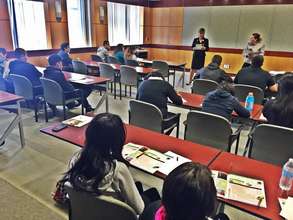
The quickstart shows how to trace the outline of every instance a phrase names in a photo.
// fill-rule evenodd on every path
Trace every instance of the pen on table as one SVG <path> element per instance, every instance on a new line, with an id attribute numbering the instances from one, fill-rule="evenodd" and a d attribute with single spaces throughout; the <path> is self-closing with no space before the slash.
<path id="1" fill-rule="evenodd" d="M 179 159 L 177 155 L 176 159 L 177 163 Z"/>

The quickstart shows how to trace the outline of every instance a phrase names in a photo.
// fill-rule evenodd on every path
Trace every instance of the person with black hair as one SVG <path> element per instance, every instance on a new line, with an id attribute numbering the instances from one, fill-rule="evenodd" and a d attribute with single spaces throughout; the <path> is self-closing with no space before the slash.
<path id="1" fill-rule="evenodd" d="M 279 81 L 279 91 L 277 96 L 276 99 L 272 99 L 268 101 L 265 105 L 263 110 L 263 114 L 267 119 L 268 123 L 276 125 L 281 126 L 292 128 L 293 128 L 293 77 L 292 73 L 286 73 Z"/>
<path id="2" fill-rule="evenodd" d="M 266 95 L 266 90 L 268 90 L 272 92 L 276 92 L 278 91 L 278 87 L 270 73 L 262 69 L 262 66 L 264 62 L 264 57 L 262 56 L 254 56 L 252 60 L 252 65 L 246 68 L 241 69 L 236 76 L 234 80 L 235 85 L 236 84 L 243 84 L 257 87 L 263 90 Z"/>
<path id="3" fill-rule="evenodd" d="M 223 70 L 220 67 L 220 66 L 222 62 L 222 57 L 219 55 L 214 55 L 212 59 L 212 61 L 207 67 L 200 69 L 197 73 L 200 79 L 205 79 L 212 80 L 218 83 L 221 83 L 222 81 L 233 82 L 232 78 Z"/>
<path id="4" fill-rule="evenodd" d="M 253 33 L 250 37 L 248 42 L 244 49 L 243 50 L 244 63 L 242 67 L 243 68 L 251 66 L 252 62 L 252 59 L 256 56 L 264 56 L 265 50 L 265 46 L 263 43 L 263 41 L 260 34 L 258 33 Z"/>
<path id="5" fill-rule="evenodd" d="M 162 201 L 151 204 L 143 213 L 140 219 L 147 220 L 205 220 L 209 219 L 220 220 L 229 220 L 228 216 L 222 213 L 215 216 L 217 205 L 217 193 L 211 172 L 207 167 L 198 163 L 188 162 L 177 167 L 168 175 L 164 181 L 162 192 Z"/>
<path id="6" fill-rule="evenodd" d="M 63 66 L 63 70 L 67 71 L 71 71 L 72 73 L 73 69 L 72 60 L 69 55 L 70 51 L 71 50 L 68 42 L 65 42 L 61 44 L 59 52 L 57 54 L 61 57 Z"/>
<path id="7" fill-rule="evenodd" d="M 126 132 L 122 119 L 117 115 L 106 113 L 101 113 L 96 116 L 89 124 L 86 130 L 86 144 L 84 148 L 73 156 L 70 162 L 69 168 L 61 182 L 69 181 L 74 189 L 90 193 L 98 196 L 101 195 L 109 196 L 124 202 L 134 209 L 137 214 L 141 214 L 145 206 L 144 201 L 140 193 L 128 168 L 128 162 L 122 158 L 122 151 L 126 138 Z M 152 198 L 148 197 L 150 202 L 160 199 L 160 198 L 156 190 L 157 195 Z M 143 196 L 150 195 L 149 191 L 142 192 Z"/>
<path id="8" fill-rule="evenodd" d="M 80 91 L 82 92 L 83 97 L 82 101 L 87 113 L 93 111 L 93 109 L 87 100 L 87 97 L 91 94 L 92 90 L 90 87 L 86 86 L 76 86 L 74 87 L 71 83 L 66 80 L 62 71 L 63 63 L 62 65 L 62 60 L 60 56 L 56 54 L 54 54 L 49 57 L 48 61 L 49 65 L 44 71 L 44 77 L 52 80 L 58 83 L 62 88 L 66 95 L 65 94 L 66 99 L 74 98 L 80 95 Z M 75 103 L 71 103 L 67 105 L 68 108 L 72 108 L 76 106 Z M 56 108 L 53 107 L 53 106 L 49 106 L 53 109 L 54 112 Z M 81 90 L 78 92 L 74 90 L 76 89 L 76 88 Z M 76 104 L 80 106 L 80 103 Z"/>
<path id="9" fill-rule="evenodd" d="M 101 57 L 105 62 L 106 60 L 109 55 L 110 47 L 109 41 L 107 40 L 106 40 L 103 42 L 103 46 L 100 46 L 97 50 L 97 55 Z"/>
<path id="10" fill-rule="evenodd" d="M 115 48 L 113 54 L 116 59 L 120 62 L 120 64 L 124 65 L 125 64 L 124 53 L 124 48 L 123 44 L 118 44 Z"/>
<path id="11" fill-rule="evenodd" d="M 189 85 L 192 83 L 192 82 L 195 72 L 204 67 L 205 61 L 206 51 L 210 50 L 209 49 L 209 41 L 206 37 L 205 39 L 205 30 L 204 28 L 200 28 L 198 32 L 198 37 L 194 39 L 192 44 L 193 54 L 192 63 L 190 72 L 190 76 L 189 83 L 186 84 Z"/>
<path id="12" fill-rule="evenodd" d="M 249 118 L 250 116 L 250 112 L 244 107 L 241 104 L 234 96 L 234 85 L 226 82 L 222 82 L 217 89 L 213 91 L 208 93 L 205 98 L 202 107 L 202 111 L 222 116 L 229 120 L 231 119 L 232 112 L 235 111 L 238 115 L 239 116 L 245 118 Z"/>
<path id="13" fill-rule="evenodd" d="M 29 79 L 34 87 L 34 91 L 35 95 L 42 95 L 43 93 L 43 89 L 40 81 L 40 77 L 42 77 L 42 73 L 38 71 L 38 69 L 33 65 L 27 62 L 27 53 L 24 49 L 20 48 L 16 48 L 14 52 L 14 57 L 15 55 L 16 60 L 10 62 L 9 66 L 10 72 L 10 73 L 23 76 Z"/>

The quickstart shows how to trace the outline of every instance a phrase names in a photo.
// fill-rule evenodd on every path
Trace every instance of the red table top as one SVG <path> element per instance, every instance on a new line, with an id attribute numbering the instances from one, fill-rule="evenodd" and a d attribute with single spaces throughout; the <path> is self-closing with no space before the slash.
<path id="1" fill-rule="evenodd" d="M 278 200 L 278 197 L 280 193 L 278 185 L 281 174 L 281 167 L 276 166 L 271 164 L 239 156 L 226 152 L 222 152 L 212 163 L 209 168 L 213 170 L 218 170 L 239 175 L 253 178 L 263 180 L 265 184 L 265 189 L 267 204 L 267 208 L 261 208 L 254 206 L 230 200 L 223 200 L 227 203 L 233 206 L 263 218 L 276 220 L 278 219 L 282 219 L 279 214 L 280 212 L 280 208 Z M 292 189 L 291 195 L 293 195 L 293 191 Z"/>
<path id="2" fill-rule="evenodd" d="M 184 107 L 192 109 L 200 109 L 202 108 L 202 104 L 205 97 L 204 96 L 192 93 L 183 92 L 179 92 L 182 98 L 186 100 L 183 104 Z M 262 112 L 263 106 L 258 104 L 254 104 L 254 106 L 253 111 L 250 118 L 256 121 L 260 121 L 262 119 L 260 119 Z M 233 111 L 233 115 L 237 116 L 238 115 L 234 112 Z M 243 105 L 245 104 L 243 103 L 242 103 Z"/>
<path id="3" fill-rule="evenodd" d="M 135 68 L 136 72 L 143 75 L 146 75 L 153 72 L 157 70 L 157 69 L 150 68 L 146 67 L 132 67 Z M 99 62 L 91 61 L 87 61 L 83 62 L 88 66 L 91 67 L 97 67 L 98 69 L 99 65 Z M 112 64 L 106 63 L 112 66 L 114 70 L 120 71 L 120 66 L 122 65 L 116 64 Z"/>
<path id="4" fill-rule="evenodd" d="M 1 91 L 0 92 L 0 104 L 4 104 L 8 102 L 16 101 L 24 99 L 23 97 L 12 94 L 7 92 Z"/>
<path id="5" fill-rule="evenodd" d="M 187 141 L 186 141 L 165 135 L 141 128 L 136 127 L 131 125 L 126 125 L 127 136 L 126 143 L 130 142 L 146 146 L 164 153 L 168 151 L 172 151 L 183 156 L 188 158 L 195 162 L 198 162 L 205 165 L 209 165 L 220 153 L 220 151 L 216 149 Z M 41 132 L 55 137 L 83 148 L 85 140 L 85 134 L 86 126 L 79 128 L 73 127 L 69 127 L 61 131 L 57 132 L 53 132 L 52 128 L 56 126 L 56 124 L 40 130 Z"/>
<path id="6" fill-rule="evenodd" d="M 75 83 L 89 85 L 97 84 L 101 83 L 105 83 L 110 80 L 110 79 L 102 77 L 93 76 L 80 74 L 66 71 L 62 71 L 66 79 L 70 81 L 70 79 L 76 77 L 74 76 L 79 77 L 83 77 L 87 79 L 89 79 L 92 81 L 84 81 L 84 83 L 81 79 L 81 81 L 76 80 L 78 81 L 72 81 Z"/>

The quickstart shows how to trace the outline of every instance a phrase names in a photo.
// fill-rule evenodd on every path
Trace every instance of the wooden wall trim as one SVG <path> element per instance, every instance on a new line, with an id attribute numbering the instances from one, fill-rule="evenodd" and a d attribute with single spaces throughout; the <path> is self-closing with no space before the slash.
<path id="1" fill-rule="evenodd" d="M 173 45 L 155 44 L 144 44 L 143 46 L 147 48 L 158 48 L 165 49 L 184 50 L 188 50 L 192 51 L 192 50 L 191 46 Z M 210 52 L 229 53 L 237 54 L 241 54 L 243 50 L 242 49 L 234 48 L 210 48 Z M 292 58 L 293 56 L 293 52 L 281 51 L 266 51 L 265 54 L 267 56 L 273 56 L 284 57 L 288 57 Z"/>

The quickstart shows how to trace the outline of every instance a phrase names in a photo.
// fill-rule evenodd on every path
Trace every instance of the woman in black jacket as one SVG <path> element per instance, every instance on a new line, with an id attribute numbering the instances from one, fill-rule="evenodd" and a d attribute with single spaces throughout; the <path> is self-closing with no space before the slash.
<path id="1" fill-rule="evenodd" d="M 268 123 L 276 125 L 281 126 L 292 128 L 293 128 L 293 74 L 286 73 L 286 75 L 280 79 L 279 84 L 279 92 L 277 98 L 273 100 L 268 101 L 265 105 L 263 110 L 263 114 L 267 119 Z"/>

